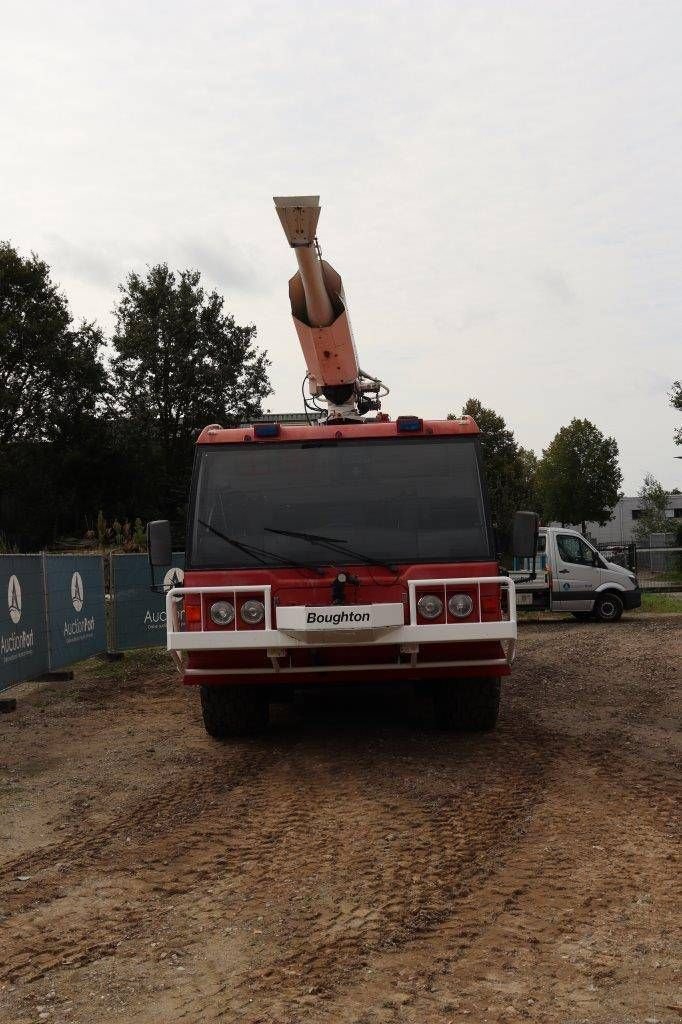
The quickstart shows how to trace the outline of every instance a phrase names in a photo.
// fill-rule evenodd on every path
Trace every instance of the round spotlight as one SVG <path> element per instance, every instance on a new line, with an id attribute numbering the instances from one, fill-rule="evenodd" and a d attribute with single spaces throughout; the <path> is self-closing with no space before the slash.
<path id="1" fill-rule="evenodd" d="M 438 618 L 443 612 L 443 601 L 436 595 L 427 594 L 420 597 L 417 604 L 417 608 L 419 613 L 423 618 L 431 620 Z"/>
<path id="2" fill-rule="evenodd" d="M 210 616 L 213 622 L 219 626 L 228 626 L 234 619 L 235 614 L 233 605 L 227 601 L 217 601 L 211 605 L 210 612 Z"/>
<path id="3" fill-rule="evenodd" d="M 251 599 L 244 602 L 240 610 L 240 615 L 243 621 L 249 625 L 258 625 L 264 618 L 265 609 L 262 602 L 254 599 Z"/>
<path id="4" fill-rule="evenodd" d="M 460 618 L 464 618 L 470 615 L 473 609 L 473 599 L 467 594 L 458 593 L 451 596 L 448 601 L 448 609 L 451 615 Z"/>

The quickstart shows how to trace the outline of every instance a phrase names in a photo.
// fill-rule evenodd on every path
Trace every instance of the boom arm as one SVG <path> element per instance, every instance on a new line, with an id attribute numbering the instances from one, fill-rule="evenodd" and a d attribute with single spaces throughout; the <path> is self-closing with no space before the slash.
<path id="1" fill-rule="evenodd" d="M 380 408 L 379 395 L 386 392 L 381 382 L 363 373 L 360 369 L 341 279 L 332 266 L 321 258 L 316 232 L 320 211 L 319 196 L 274 197 L 277 211 L 288 241 L 295 252 L 299 270 L 289 281 L 289 292 L 292 314 L 308 371 L 308 382 L 311 398 L 324 401 L 327 406 L 323 421 L 359 420 L 366 411 Z"/>

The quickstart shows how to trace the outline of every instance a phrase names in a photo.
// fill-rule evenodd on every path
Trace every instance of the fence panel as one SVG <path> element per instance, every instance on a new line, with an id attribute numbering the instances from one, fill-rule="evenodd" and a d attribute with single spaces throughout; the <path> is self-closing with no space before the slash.
<path id="1" fill-rule="evenodd" d="M 606 560 L 612 562 L 630 570 L 634 572 L 636 565 L 636 547 L 634 543 L 623 544 L 605 543 L 600 543 L 596 546 Z"/>
<path id="2" fill-rule="evenodd" d="M 120 651 L 144 647 L 163 646 L 166 640 L 165 594 L 150 591 L 150 573 L 147 554 L 112 554 L 110 583 L 111 603 L 111 650 Z M 184 576 L 184 552 L 173 552 L 173 565 L 155 570 L 155 579 L 167 589 L 172 586 L 181 586 Z"/>
<path id="3" fill-rule="evenodd" d="M 636 554 L 637 561 L 636 568 L 637 577 L 643 590 L 659 590 L 678 591 L 682 589 L 682 548 L 665 547 L 653 548 L 638 548 Z"/>
<path id="4" fill-rule="evenodd" d="M 68 555 L 44 555 L 45 587 L 49 628 L 49 668 L 53 670 L 106 651 L 106 625 L 103 557 L 95 555 L 72 556 Z"/>
<path id="5" fill-rule="evenodd" d="M 46 671 L 49 663 L 42 555 L 0 555 L 0 599 L 4 605 L 0 605 L 0 690 Z"/>

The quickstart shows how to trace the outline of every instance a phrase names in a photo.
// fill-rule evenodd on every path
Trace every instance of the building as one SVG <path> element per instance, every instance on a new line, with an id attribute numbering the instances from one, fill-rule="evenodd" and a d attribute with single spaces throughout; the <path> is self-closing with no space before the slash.
<path id="1" fill-rule="evenodd" d="M 598 544 L 621 544 L 625 545 L 637 539 L 634 532 L 637 520 L 642 510 L 642 503 L 640 497 L 623 497 L 616 506 L 611 519 L 604 527 L 590 521 L 586 525 L 586 533 L 589 539 Z M 666 517 L 670 519 L 670 528 L 672 532 L 676 524 L 682 517 L 682 494 L 673 494 L 669 496 Z M 557 522 L 550 525 L 562 525 Z M 575 528 L 580 529 L 580 524 Z"/>

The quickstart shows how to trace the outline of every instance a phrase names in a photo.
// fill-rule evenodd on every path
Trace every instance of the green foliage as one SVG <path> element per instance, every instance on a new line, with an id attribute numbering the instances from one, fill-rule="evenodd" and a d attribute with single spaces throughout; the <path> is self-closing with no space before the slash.
<path id="1" fill-rule="evenodd" d="M 671 521 L 667 519 L 665 513 L 669 500 L 669 494 L 661 484 L 650 474 L 646 474 L 642 487 L 638 493 L 641 503 L 641 511 L 634 528 L 634 532 L 638 540 L 646 541 L 651 533 L 665 533 L 671 531 Z"/>
<path id="2" fill-rule="evenodd" d="M 576 418 L 567 426 L 561 428 L 545 451 L 538 467 L 537 487 L 545 521 L 556 520 L 563 524 L 581 523 L 584 531 L 587 520 L 606 525 L 618 500 L 622 476 L 618 463 L 618 447 L 615 439 L 605 437 L 591 421 Z"/>
<path id="3" fill-rule="evenodd" d="M 641 612 L 652 612 L 662 614 L 682 614 L 682 596 L 678 593 L 663 594 L 649 593 L 643 593 L 642 598 Z"/>
<path id="4" fill-rule="evenodd" d="M 481 446 L 487 487 L 490 500 L 493 523 L 497 532 L 499 547 L 503 552 L 509 549 L 513 514 L 520 509 L 533 509 L 535 505 L 534 491 L 537 460 L 534 453 L 519 446 L 515 441 L 513 432 L 507 427 L 504 418 L 490 408 L 484 407 L 479 399 L 469 398 L 463 408 L 462 415 L 470 415 L 476 422 L 481 432 Z"/>
<path id="5" fill-rule="evenodd" d="M 97 536 L 98 542 L 101 547 L 105 547 L 107 526 L 102 510 L 99 510 L 97 518 Z"/>
<path id="6" fill-rule="evenodd" d="M 116 313 L 116 331 L 112 340 L 115 351 L 111 371 L 116 413 L 133 428 L 141 452 L 154 450 L 154 460 L 145 460 L 155 480 L 160 512 L 174 520 L 186 500 L 196 434 L 208 423 L 218 422 L 227 427 L 260 414 L 262 400 L 270 391 L 267 357 L 253 346 L 257 329 L 252 325 L 241 328 L 224 308 L 224 299 L 215 292 L 205 293 L 197 270 L 187 270 L 176 275 L 164 263 L 149 268 L 145 277 L 132 272 L 120 288 L 120 298 Z"/>
<path id="7" fill-rule="evenodd" d="M 122 523 L 116 516 L 110 524 L 100 509 L 97 517 L 96 530 L 87 530 L 85 536 L 85 540 L 90 541 L 102 549 L 113 548 L 119 548 L 127 552 L 143 552 L 147 550 L 146 531 L 141 518 L 137 517 L 133 525 L 127 516 Z"/>
<path id="8" fill-rule="evenodd" d="M 680 380 L 673 382 L 672 389 L 669 397 L 671 406 L 676 409 L 682 411 L 682 383 Z M 681 426 L 674 429 L 674 440 L 677 445 L 682 445 L 682 426 Z"/>
<path id="9" fill-rule="evenodd" d="M 123 415 L 151 426 L 164 449 L 173 450 L 175 446 L 193 436 L 193 432 L 214 421 L 229 425 L 261 414 L 261 400 L 271 391 L 267 375 L 268 359 L 254 347 L 256 328 L 252 325 L 241 327 L 236 324 L 233 316 L 224 311 L 224 299 L 214 291 L 206 294 L 200 282 L 200 272 L 188 269 L 177 276 L 163 263 L 149 269 L 145 278 L 132 272 L 120 288 L 120 301 L 116 311 L 117 329 L 112 340 L 116 353 L 111 365 L 117 405 Z"/>
<path id="10" fill-rule="evenodd" d="M 13 554 L 18 553 L 18 549 L 16 545 L 9 542 L 5 533 L 0 530 L 0 554 Z"/>
<path id="11" fill-rule="evenodd" d="M 133 534 L 133 543 L 136 549 L 140 551 L 147 551 L 147 538 L 146 531 L 141 519 L 139 517 L 135 519 Z"/>
<path id="12" fill-rule="evenodd" d="M 35 255 L 23 260 L 11 245 L 0 242 L 0 519 L 9 544 L 32 551 L 64 535 L 81 536 L 88 531 L 101 544 L 119 543 L 125 549 L 143 549 L 144 525 L 149 519 L 167 517 L 175 522 L 178 541 L 184 532 L 184 519 L 196 432 L 209 422 L 231 423 L 258 415 L 262 398 L 269 392 L 266 357 L 254 347 L 255 327 L 239 327 L 224 310 L 221 296 L 204 293 L 196 270 L 175 276 L 165 265 L 151 268 L 145 278 L 130 274 L 121 288 L 111 374 L 106 369 L 101 355 L 102 333 L 92 324 L 73 325 L 67 302 L 50 277 L 49 267 Z M 111 525 L 100 514 L 96 528 L 93 523 L 97 509 L 106 509 Z M 138 514 L 139 526 L 126 518 L 132 508 Z"/>
<path id="13" fill-rule="evenodd" d="M 105 391 L 106 375 L 98 356 L 103 336 L 94 325 L 83 322 L 78 329 L 73 329 L 67 301 L 50 278 L 49 267 L 34 254 L 24 260 L 8 242 L 0 244 L 0 446 L 23 440 L 54 440 L 73 432 L 83 419 L 94 415 Z"/>

